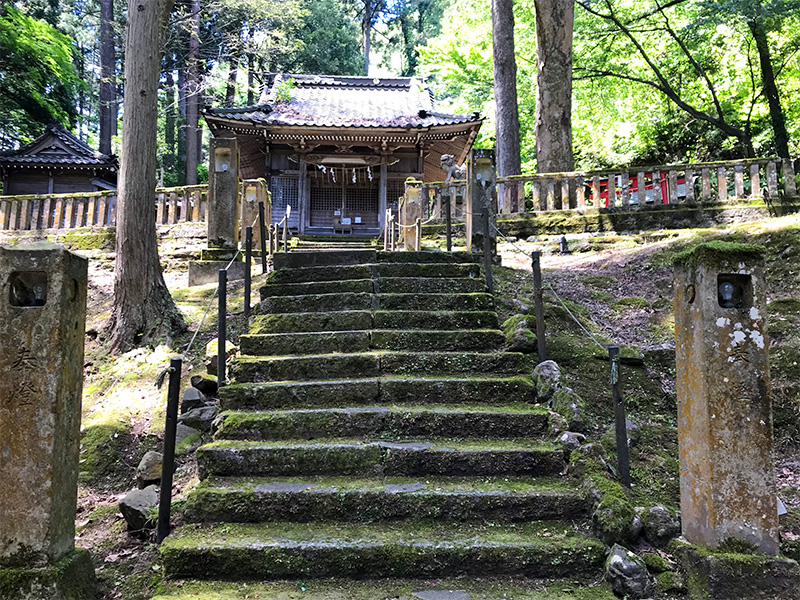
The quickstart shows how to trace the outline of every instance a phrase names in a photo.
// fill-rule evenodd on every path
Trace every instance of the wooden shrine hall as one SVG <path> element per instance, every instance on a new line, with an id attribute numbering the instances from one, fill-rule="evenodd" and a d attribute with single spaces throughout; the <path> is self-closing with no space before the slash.
<path id="1" fill-rule="evenodd" d="M 462 164 L 471 147 L 483 120 L 477 113 L 462 115 L 435 112 L 431 92 L 421 79 L 268 74 L 258 105 L 236 108 L 205 108 L 204 117 L 214 137 L 238 138 L 240 150 L 240 175 L 243 179 L 266 178 L 271 193 L 273 222 L 277 222 L 283 217 L 287 203 L 291 208 L 290 227 L 301 233 L 312 234 L 350 233 L 354 235 L 376 235 L 382 227 L 387 205 L 390 209 L 404 193 L 404 181 L 410 177 L 428 182 L 444 180 L 445 175 L 439 163 L 443 154 L 453 155 L 457 164 Z"/>

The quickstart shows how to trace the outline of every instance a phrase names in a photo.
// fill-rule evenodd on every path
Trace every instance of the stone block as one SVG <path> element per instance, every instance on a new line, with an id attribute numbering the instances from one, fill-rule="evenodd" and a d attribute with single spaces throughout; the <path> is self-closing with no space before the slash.
<path id="1" fill-rule="evenodd" d="M 238 143 L 235 138 L 215 138 L 210 139 L 209 156 L 208 219 L 208 248 L 236 248 L 238 243 L 240 211 L 239 176 L 239 152 Z"/>
<path id="2" fill-rule="evenodd" d="M 87 260 L 51 243 L 36 243 L 27 245 L 0 248 L 0 426 L 0 516 L 0 567 L 29 569 L 54 565 L 73 551 L 78 477 L 87 277 Z"/>
<path id="3" fill-rule="evenodd" d="M 190 261 L 188 272 L 188 284 L 190 287 L 219 282 L 219 270 L 224 269 L 228 266 L 228 262 L 224 261 Z M 237 261 L 232 263 L 228 269 L 227 276 L 228 281 L 245 279 L 246 265 L 242 262 Z"/>
<path id="4" fill-rule="evenodd" d="M 85 550 L 72 550 L 52 566 L 41 568 L 28 568 L 24 567 L 4 569 L 0 567 L 0 600 L 92 600 L 97 598 L 97 584 L 91 558 Z"/>
<path id="5" fill-rule="evenodd" d="M 774 465 L 772 457 L 773 437 L 766 321 L 766 287 L 763 275 L 763 248 L 718 241 L 700 245 L 675 257 L 676 384 L 677 388 L 682 531 L 689 543 L 717 548 L 732 539 L 769 554 L 778 553 L 778 522 Z"/>

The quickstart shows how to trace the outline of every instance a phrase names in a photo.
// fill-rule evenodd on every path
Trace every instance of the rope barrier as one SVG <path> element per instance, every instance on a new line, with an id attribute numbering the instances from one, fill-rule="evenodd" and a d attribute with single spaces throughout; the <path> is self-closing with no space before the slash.
<path id="1" fill-rule="evenodd" d="M 577 318 L 569 309 L 550 283 L 545 280 L 544 284 L 552 293 L 571 318 L 588 337 L 599 347 L 605 350 L 607 346 L 600 343 L 596 338 Z M 528 257 L 530 257 L 530 253 L 523 250 L 518 246 L 512 242 L 498 229 L 494 223 L 490 223 L 496 233 L 515 249 L 515 251 Z"/>
<path id="2" fill-rule="evenodd" d="M 219 291 L 219 283 L 213 293 L 211 298 L 193 335 L 186 348 L 181 355 L 181 360 L 185 361 L 201 329 Z M 157 375 L 155 385 L 160 389 L 164 382 L 166 377 L 171 371 L 172 367 L 167 367 Z M 241 249 L 239 248 L 224 270 L 228 271 L 232 265 L 241 254 Z M 254 227 L 259 218 L 257 215 L 250 227 Z"/>

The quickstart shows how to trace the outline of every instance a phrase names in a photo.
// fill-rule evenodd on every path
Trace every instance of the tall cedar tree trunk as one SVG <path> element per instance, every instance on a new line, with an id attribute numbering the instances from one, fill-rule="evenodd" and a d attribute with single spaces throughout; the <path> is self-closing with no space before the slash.
<path id="1" fill-rule="evenodd" d="M 537 163 L 537 171 L 541 173 L 571 171 L 575 168 L 572 147 L 571 116 L 572 76 L 572 42 L 574 22 L 574 0 L 534 0 L 537 54 L 537 96 L 535 126 Z"/>
<path id="2" fill-rule="evenodd" d="M 499 176 L 519 175 L 521 170 L 520 159 L 519 121 L 516 82 L 516 63 L 515 58 L 513 0 L 492 0 L 492 21 L 494 88 L 496 107 L 496 130 L 497 170 Z M 517 212 L 516 187 L 503 186 L 501 202 L 503 212 Z"/>
<path id="3" fill-rule="evenodd" d="M 176 138 L 175 134 L 176 124 L 174 66 L 174 54 L 170 49 L 167 53 L 165 64 L 166 77 L 165 90 L 165 140 L 166 152 L 163 158 L 162 163 L 166 171 L 172 173 L 176 163 L 175 159 L 176 153 Z"/>
<path id="4" fill-rule="evenodd" d="M 255 91 L 254 87 L 255 83 L 255 51 L 254 44 L 255 26 L 251 24 L 249 30 L 249 34 L 247 56 L 248 61 L 247 84 L 247 105 L 250 106 L 254 105 L 255 101 Z"/>
<path id="5" fill-rule="evenodd" d="M 100 73 L 99 102 L 99 152 L 110 155 L 112 150 L 111 141 L 117 116 L 116 111 L 115 58 L 115 47 L 113 31 L 113 0 L 101 0 L 100 5 L 101 13 L 100 36 Z"/>
<path id="6" fill-rule="evenodd" d="M 230 61 L 228 79 L 226 88 L 225 103 L 225 107 L 233 107 L 235 99 L 236 88 L 236 84 L 240 59 L 240 52 L 238 49 L 233 51 Z"/>
<path id="7" fill-rule="evenodd" d="M 199 77 L 198 66 L 200 45 L 199 41 L 200 27 L 200 5 L 199 0 L 192 0 L 192 12 L 186 80 L 186 146 L 185 179 L 186 185 L 197 185 L 198 149 L 197 135 L 199 119 Z"/>
<path id="8" fill-rule="evenodd" d="M 369 76 L 370 48 L 370 36 L 372 25 L 371 7 L 372 7 L 370 0 L 366 0 L 365 5 L 365 13 L 362 22 L 362 33 L 364 53 L 364 76 Z"/>
<path id="9" fill-rule="evenodd" d="M 773 128 L 775 146 L 778 156 L 789 159 L 788 138 L 784 112 L 782 108 L 771 59 L 771 54 L 763 24 L 759 19 L 748 20 L 748 25 L 755 41 L 760 63 L 762 83 L 765 96 L 767 97 L 771 120 Z"/>
<path id="10" fill-rule="evenodd" d="M 125 54 L 125 80 L 123 133 L 118 193 L 114 303 L 110 322 L 111 350 L 124 352 L 133 347 L 159 341 L 163 336 L 169 341 L 174 334 L 186 331 L 186 325 L 164 282 L 158 254 L 156 228 L 154 216 L 154 186 L 156 177 L 157 127 L 157 95 L 166 21 L 174 0 L 135 0 L 129 5 Z"/>

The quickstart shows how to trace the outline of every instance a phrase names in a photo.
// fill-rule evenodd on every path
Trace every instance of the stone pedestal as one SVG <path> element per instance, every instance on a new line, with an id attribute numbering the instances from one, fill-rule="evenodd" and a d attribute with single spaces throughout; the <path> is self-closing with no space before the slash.
<path id="1" fill-rule="evenodd" d="M 483 240 L 486 234 L 483 214 L 488 207 L 490 214 L 490 224 L 488 234 L 491 240 L 491 254 L 496 255 L 496 217 L 498 206 L 496 184 L 496 166 L 494 149 L 472 149 L 467 160 L 467 176 L 468 180 L 467 195 L 465 201 L 467 250 L 479 253 L 483 252 L 484 245 Z"/>
<path id="2" fill-rule="evenodd" d="M 86 571 L 86 560 L 74 552 L 74 540 L 78 477 L 87 277 L 87 260 L 49 242 L 0 248 L 0 455 L 2 462 L 0 475 L 0 582 L 31 580 L 31 589 L 37 589 L 37 573 L 43 577 L 39 587 L 69 578 L 69 565 L 76 564 L 81 571 Z M 16 592 L 1 591 L 0 598 L 61 598 L 59 594 L 20 595 Z"/>
<path id="3" fill-rule="evenodd" d="M 684 536 L 690 543 L 713 548 L 749 547 L 765 554 L 778 554 L 778 521 L 772 448 L 773 444 L 772 415 L 769 387 L 768 342 L 766 328 L 766 292 L 763 274 L 763 248 L 723 242 L 711 242 L 677 256 L 675 264 L 675 311 L 678 423 L 682 527 Z"/>
<path id="4" fill-rule="evenodd" d="M 410 251 L 416 251 L 420 250 L 420 241 L 417 236 L 416 222 L 421 219 L 422 211 L 422 190 L 421 183 L 413 180 L 408 180 L 406 183 L 406 190 L 401 223 L 405 250 Z"/>
<path id="5" fill-rule="evenodd" d="M 240 203 L 239 192 L 239 152 L 237 139 L 231 138 L 215 138 L 210 139 L 209 158 L 208 219 L 208 247 L 213 248 L 236 248 L 239 236 Z"/>

